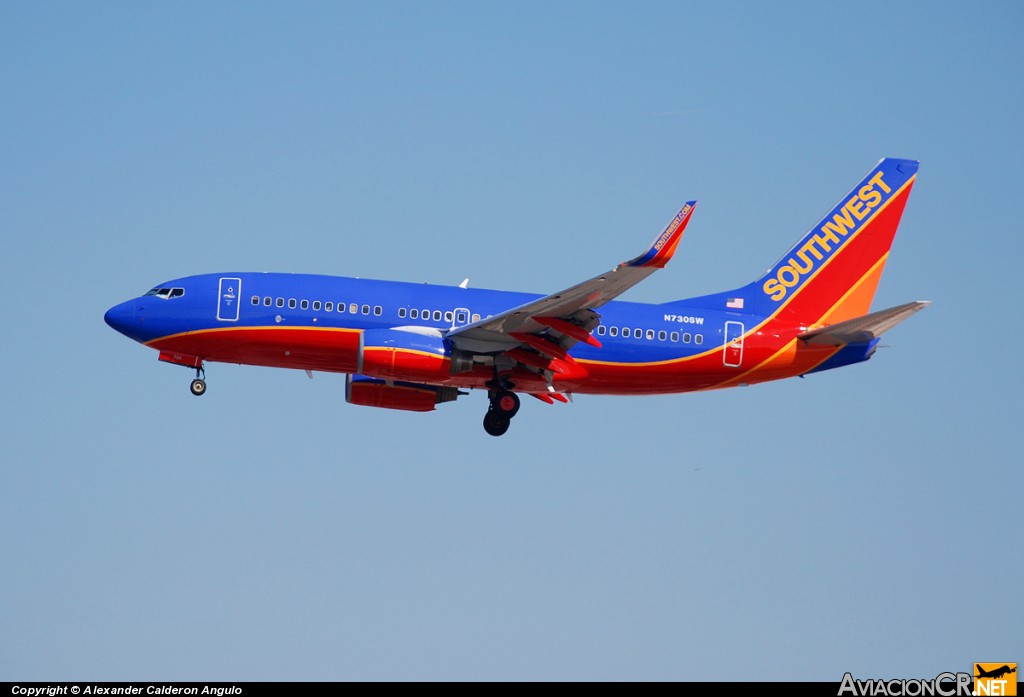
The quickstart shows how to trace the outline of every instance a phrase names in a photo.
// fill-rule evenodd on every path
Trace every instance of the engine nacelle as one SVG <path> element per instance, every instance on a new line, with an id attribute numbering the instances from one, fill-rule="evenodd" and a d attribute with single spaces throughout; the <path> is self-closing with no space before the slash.
<path id="1" fill-rule="evenodd" d="M 471 369 L 473 365 L 472 357 L 456 349 L 438 333 L 424 333 L 394 329 L 365 330 L 359 352 L 358 372 L 364 375 L 389 380 L 400 380 L 418 383 L 444 382 L 453 374 Z"/>
<path id="2" fill-rule="evenodd" d="M 459 393 L 456 388 L 446 387 L 437 387 L 412 383 L 398 382 L 387 384 L 384 380 L 358 375 L 346 375 L 346 402 L 358 405 L 409 411 L 425 412 L 434 410 L 437 404 L 455 400 Z"/>

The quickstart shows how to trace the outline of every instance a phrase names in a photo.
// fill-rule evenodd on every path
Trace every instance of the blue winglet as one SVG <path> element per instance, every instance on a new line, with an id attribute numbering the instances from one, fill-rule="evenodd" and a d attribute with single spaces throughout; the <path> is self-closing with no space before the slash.
<path id="1" fill-rule="evenodd" d="M 673 256 L 691 215 L 696 205 L 697 201 L 688 201 L 682 208 L 661 234 L 656 238 L 647 252 L 627 263 L 628 266 L 663 268 Z"/>

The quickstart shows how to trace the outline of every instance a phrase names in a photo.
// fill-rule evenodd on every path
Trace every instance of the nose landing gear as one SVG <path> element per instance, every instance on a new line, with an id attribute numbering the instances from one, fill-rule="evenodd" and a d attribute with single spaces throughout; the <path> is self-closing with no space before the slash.
<path id="1" fill-rule="evenodd" d="M 207 388 L 205 380 L 205 372 L 201 363 L 196 369 L 196 376 L 190 384 L 190 390 L 194 396 L 201 396 L 205 393 Z"/>

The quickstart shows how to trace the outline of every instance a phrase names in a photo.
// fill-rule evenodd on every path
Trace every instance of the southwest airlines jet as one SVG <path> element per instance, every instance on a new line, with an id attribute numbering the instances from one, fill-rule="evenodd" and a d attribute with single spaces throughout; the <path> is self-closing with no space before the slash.
<path id="1" fill-rule="evenodd" d="M 695 201 L 687 202 L 645 253 L 594 277 L 550 295 L 419 284 L 315 275 L 237 272 L 192 276 L 162 283 L 145 294 L 109 309 L 104 320 L 124 335 L 158 351 L 160 360 L 196 370 L 191 393 L 204 395 L 206 362 L 224 362 L 346 374 L 346 400 L 356 405 L 425 412 L 475 389 L 486 390 L 490 404 L 483 421 L 487 434 L 504 435 L 520 406 L 520 395 L 530 395 L 546 403 L 567 402 L 573 394 L 641 395 L 716 389 L 810 374 L 868 360 L 874 352 L 881 334 L 927 305 L 922 300 L 871 313 L 870 306 L 918 169 L 917 161 L 887 158 L 881 161 L 757 281 L 725 292 L 656 304 L 617 301 L 619 296 L 669 262 L 694 211 Z"/>

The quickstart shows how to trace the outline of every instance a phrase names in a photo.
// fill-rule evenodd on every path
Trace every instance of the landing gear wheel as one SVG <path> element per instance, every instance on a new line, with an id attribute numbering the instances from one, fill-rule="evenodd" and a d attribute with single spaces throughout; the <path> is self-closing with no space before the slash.
<path id="1" fill-rule="evenodd" d="M 491 409 L 506 418 L 510 419 L 515 416 L 520 407 L 520 400 L 514 392 L 506 391 L 500 391 L 495 395 L 491 401 Z"/>
<path id="2" fill-rule="evenodd" d="M 510 418 L 494 410 L 488 410 L 485 415 L 483 422 L 484 429 L 489 435 L 496 436 L 500 436 L 506 433 L 510 425 Z"/>
<path id="3" fill-rule="evenodd" d="M 202 396 L 206 391 L 206 385 L 205 380 L 200 378 L 196 378 L 191 382 L 190 389 L 193 395 L 198 396 Z"/>

